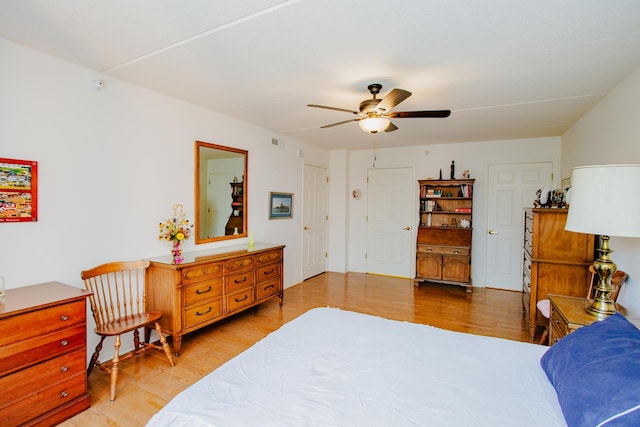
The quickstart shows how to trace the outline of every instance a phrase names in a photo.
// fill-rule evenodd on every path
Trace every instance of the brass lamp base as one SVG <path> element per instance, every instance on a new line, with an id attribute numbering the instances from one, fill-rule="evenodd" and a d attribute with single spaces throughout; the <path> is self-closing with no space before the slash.
<path id="1" fill-rule="evenodd" d="M 598 276 L 598 283 L 595 289 L 594 299 L 591 305 L 586 308 L 586 312 L 599 318 L 604 318 L 617 312 L 615 308 L 615 303 L 609 296 L 612 290 L 611 279 L 617 268 L 616 264 L 610 259 L 609 255 L 612 251 L 609 247 L 609 236 L 601 235 L 602 245 L 598 250 L 600 253 L 600 257 L 594 261 L 593 266 Z"/>

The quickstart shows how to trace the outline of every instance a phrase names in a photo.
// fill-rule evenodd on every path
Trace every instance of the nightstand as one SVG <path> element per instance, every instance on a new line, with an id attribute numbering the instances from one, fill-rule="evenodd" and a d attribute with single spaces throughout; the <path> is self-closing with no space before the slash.
<path id="1" fill-rule="evenodd" d="M 591 301 L 585 298 L 556 295 L 548 295 L 551 305 L 549 333 L 549 343 L 552 345 L 563 337 L 576 330 L 584 326 L 587 326 L 600 319 L 586 312 L 586 308 L 591 304 Z M 616 308 L 619 313 L 626 317 L 627 313 L 626 309 L 617 303 Z M 632 323 L 637 324 L 634 320 Z"/>

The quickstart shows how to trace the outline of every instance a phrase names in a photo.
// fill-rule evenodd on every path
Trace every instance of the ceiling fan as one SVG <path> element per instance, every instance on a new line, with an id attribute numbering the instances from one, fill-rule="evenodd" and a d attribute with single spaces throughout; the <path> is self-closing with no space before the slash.
<path id="1" fill-rule="evenodd" d="M 368 99 L 361 102 L 359 108 L 360 112 L 351 110 L 314 104 L 308 104 L 309 107 L 326 109 L 351 113 L 361 117 L 347 120 L 323 126 L 320 128 L 327 128 L 352 122 L 359 122 L 360 127 L 367 132 L 376 133 L 381 131 L 390 132 L 398 129 L 391 121 L 392 118 L 445 118 L 450 116 L 451 110 L 432 110 L 422 111 L 392 112 L 391 110 L 404 100 L 411 96 L 411 92 L 401 89 L 393 89 L 382 99 L 377 98 L 383 85 L 376 83 L 368 85 L 368 89 L 372 95 L 372 99 Z"/>

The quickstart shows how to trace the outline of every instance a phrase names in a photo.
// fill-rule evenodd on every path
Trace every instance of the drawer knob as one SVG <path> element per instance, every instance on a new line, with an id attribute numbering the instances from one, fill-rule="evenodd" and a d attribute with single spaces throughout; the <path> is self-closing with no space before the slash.
<path id="1" fill-rule="evenodd" d="M 241 299 L 237 298 L 236 296 L 235 301 L 236 302 L 240 302 L 244 301 L 248 299 L 248 294 L 244 294 L 246 295 Z"/>
<path id="2" fill-rule="evenodd" d="M 199 295 L 207 293 L 211 291 L 212 289 L 212 288 L 210 285 L 206 290 L 202 291 L 198 289 L 194 292 Z"/>
<path id="3" fill-rule="evenodd" d="M 68 396 L 68 392 L 67 391 L 63 391 L 61 394 L 62 399 L 63 398 L 66 398 Z"/>
<path id="4" fill-rule="evenodd" d="M 66 366 L 62 366 L 60 369 L 61 373 L 62 371 L 63 373 L 68 371 L 68 367 Z"/>
<path id="5" fill-rule="evenodd" d="M 202 313 L 201 313 L 198 311 L 196 311 L 196 316 L 200 316 L 205 315 L 212 311 L 212 307 L 210 306 L 207 311 L 206 311 Z"/>
<path id="6" fill-rule="evenodd" d="M 275 271 L 273 267 L 270 271 L 264 271 L 263 273 L 266 275 L 274 273 L 274 272 Z"/>
<path id="7" fill-rule="evenodd" d="M 433 249 L 429 248 L 428 247 L 427 252 L 432 252 L 432 250 Z"/>
<path id="8" fill-rule="evenodd" d="M 454 250 L 453 253 L 456 254 L 460 254 L 460 251 L 458 250 Z"/>
<path id="9" fill-rule="evenodd" d="M 242 280 L 234 279 L 234 283 L 236 283 L 236 284 L 245 282 L 247 280 L 247 276 L 244 276 Z"/>
<path id="10" fill-rule="evenodd" d="M 60 318 L 60 320 L 64 321 L 68 320 L 68 316 L 66 315 L 62 315 Z"/>
<path id="11" fill-rule="evenodd" d="M 62 345 L 63 347 L 68 345 L 69 344 L 67 340 L 62 340 L 60 343 L 61 347 Z"/>
<path id="12" fill-rule="evenodd" d="M 271 285 L 269 285 L 263 288 L 265 289 L 262 290 L 266 290 L 265 291 L 269 289 L 271 289 L 275 287 L 272 283 Z"/>

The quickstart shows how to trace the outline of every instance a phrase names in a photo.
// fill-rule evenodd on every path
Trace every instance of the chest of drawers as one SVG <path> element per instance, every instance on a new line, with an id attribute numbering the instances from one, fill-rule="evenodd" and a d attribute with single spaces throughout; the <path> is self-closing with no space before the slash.
<path id="1" fill-rule="evenodd" d="M 87 393 L 86 366 L 86 297 L 91 294 L 84 290 L 55 282 L 7 290 L 5 303 L 0 305 L 0 417 L 3 426 L 30 425 L 54 425 L 90 407 L 90 397 Z"/>
<path id="2" fill-rule="evenodd" d="M 577 297 L 584 297 L 587 292 L 590 276 L 588 269 L 593 260 L 594 252 L 594 235 L 570 232 L 564 230 L 568 210 L 552 208 L 544 209 L 536 209 L 526 208 L 524 212 L 523 281 L 523 308 L 529 323 L 530 340 L 533 340 L 537 326 L 547 326 L 547 321 L 537 309 L 536 304 L 541 300 L 546 299 L 548 294 L 565 295 Z"/>
<path id="3" fill-rule="evenodd" d="M 256 243 L 252 249 L 248 250 L 246 245 L 226 247 L 225 248 L 184 254 L 184 261 L 178 265 L 173 264 L 170 256 L 150 259 L 150 266 L 147 271 L 147 309 L 164 312 L 161 324 L 163 331 L 172 337 L 174 350 L 178 355 L 181 350 L 182 336 L 261 303 L 277 296 L 282 300 L 283 294 L 283 246 Z"/>

